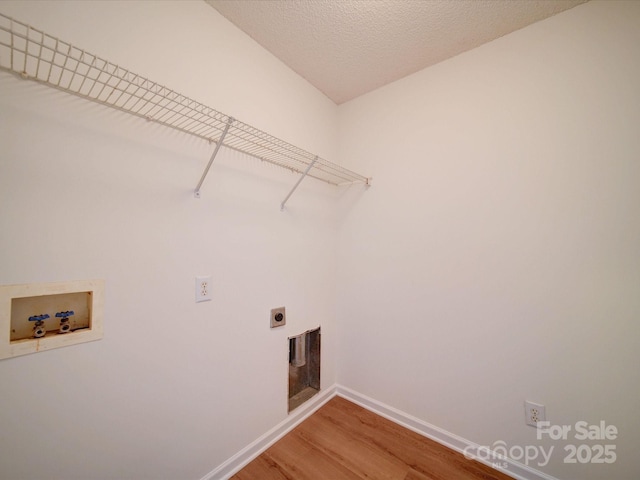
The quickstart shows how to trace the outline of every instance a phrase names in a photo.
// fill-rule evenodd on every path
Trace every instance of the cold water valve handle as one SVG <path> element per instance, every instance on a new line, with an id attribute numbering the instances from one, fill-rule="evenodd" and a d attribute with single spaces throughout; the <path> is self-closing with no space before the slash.
<path id="1" fill-rule="evenodd" d="M 44 320 L 45 320 L 51 317 L 47 314 L 40 314 L 42 315 L 37 315 L 29 317 L 28 321 L 36 322 L 34 326 L 34 338 L 38 338 L 42 337 L 46 335 L 46 330 L 44 327 Z"/>
<path id="2" fill-rule="evenodd" d="M 70 330 L 69 317 L 73 315 L 74 315 L 74 311 L 62 311 L 64 312 L 59 312 L 55 314 L 55 318 L 60 318 L 60 326 L 59 333 L 63 334 L 69 332 Z"/>

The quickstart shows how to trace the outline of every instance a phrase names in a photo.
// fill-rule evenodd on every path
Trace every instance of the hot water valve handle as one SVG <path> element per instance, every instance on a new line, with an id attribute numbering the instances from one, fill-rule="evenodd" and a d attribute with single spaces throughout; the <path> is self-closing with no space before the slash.
<path id="1" fill-rule="evenodd" d="M 38 338 L 42 337 L 46 335 L 46 330 L 44 327 L 44 320 L 45 320 L 51 317 L 47 314 L 42 314 L 38 315 L 35 315 L 28 318 L 28 321 L 36 322 L 34 326 L 34 338 Z"/>

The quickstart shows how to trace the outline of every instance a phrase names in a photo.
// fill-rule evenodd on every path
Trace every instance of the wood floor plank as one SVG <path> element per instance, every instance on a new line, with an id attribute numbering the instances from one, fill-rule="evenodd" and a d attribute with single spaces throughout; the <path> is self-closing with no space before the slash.
<path id="1" fill-rule="evenodd" d="M 416 433 L 403 428 L 390 421 L 369 412 L 341 398 L 338 398 L 319 415 L 327 415 L 326 420 L 358 431 L 364 440 L 377 447 L 391 457 L 395 458 L 419 472 L 429 472 L 433 478 L 439 478 L 439 470 L 449 471 L 451 467 L 448 463 L 452 460 L 450 453 L 454 453 L 447 449 L 441 449 L 439 444 L 435 443 Z M 428 469 L 422 468 L 424 465 L 428 465 Z"/>
<path id="2" fill-rule="evenodd" d="M 238 472 L 233 478 L 237 480 L 254 480 L 258 479 L 271 480 L 291 480 L 291 477 L 281 470 L 277 463 L 268 456 L 264 455 L 261 455 L 251 462 L 250 465 Z"/>
<path id="3" fill-rule="evenodd" d="M 397 458 L 417 471 L 437 480 L 448 480 L 452 478 L 487 479 L 508 479 L 511 478 L 478 462 L 469 460 L 462 455 L 442 445 L 419 434 L 404 428 L 390 421 L 356 405 L 340 397 L 336 397 L 317 413 L 326 416 L 326 420 L 333 422 L 337 425 L 347 425 L 356 430 L 369 442 L 376 445 L 390 456 Z"/>
<path id="4" fill-rule="evenodd" d="M 340 397 L 335 397 L 262 454 L 231 479 L 238 480 L 258 479 L 263 480 L 357 480 L 362 479 L 393 480 L 513 480 L 509 476 L 480 463 L 466 458 L 462 455 L 434 441 L 394 423 Z"/>
<path id="5" fill-rule="evenodd" d="M 312 417 L 307 422 L 303 422 L 298 432 L 311 444 L 331 457 L 362 478 L 378 478 L 382 480 L 388 480 L 403 479 L 407 471 L 407 465 L 381 452 L 352 431 L 346 430 L 327 422 L 321 417 Z"/>
<path id="6" fill-rule="evenodd" d="M 405 476 L 404 480 L 433 480 L 433 477 L 429 476 L 428 476 L 413 469 L 410 469 L 406 476 Z"/>
<path id="7" fill-rule="evenodd" d="M 278 474 L 288 479 L 303 480 L 319 480 L 331 478 L 350 480 L 360 480 L 360 478 L 335 459 L 309 444 L 305 439 L 294 430 L 262 454 L 271 461 L 278 465 Z M 255 475 L 253 479 L 272 479 L 268 477 Z M 275 476 L 274 480 L 281 477 Z"/>

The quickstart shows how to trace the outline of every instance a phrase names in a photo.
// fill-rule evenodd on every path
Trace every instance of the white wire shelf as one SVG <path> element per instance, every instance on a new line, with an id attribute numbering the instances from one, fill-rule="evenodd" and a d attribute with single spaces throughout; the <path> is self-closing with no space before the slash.
<path id="1" fill-rule="evenodd" d="M 219 147 L 223 146 L 242 152 L 266 162 L 300 173 L 334 185 L 343 185 L 357 183 L 369 185 L 371 179 L 319 157 L 159 84 L 19 21 L 0 13 L 0 69 L 19 75 L 23 78 L 33 80 L 75 95 L 161 124 L 215 143 L 216 149 L 196 190 L 196 196 Z"/>

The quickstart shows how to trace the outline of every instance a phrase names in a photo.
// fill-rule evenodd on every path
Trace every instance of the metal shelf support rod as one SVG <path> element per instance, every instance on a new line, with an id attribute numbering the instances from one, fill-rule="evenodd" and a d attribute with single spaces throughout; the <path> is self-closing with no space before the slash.
<path id="1" fill-rule="evenodd" d="M 234 121 L 235 118 L 229 117 L 226 125 L 220 137 L 217 142 L 213 153 L 201 177 L 199 182 L 194 191 L 194 198 L 200 198 L 200 189 L 216 156 L 218 152 L 229 129 Z"/>
<path id="2" fill-rule="evenodd" d="M 285 204 L 293 193 L 297 188 L 302 181 L 307 175 L 311 169 L 318 159 L 320 157 L 316 156 L 315 157 L 311 163 L 309 164 L 304 172 L 293 187 L 281 204 L 281 211 L 285 210 L 284 209 Z"/>

